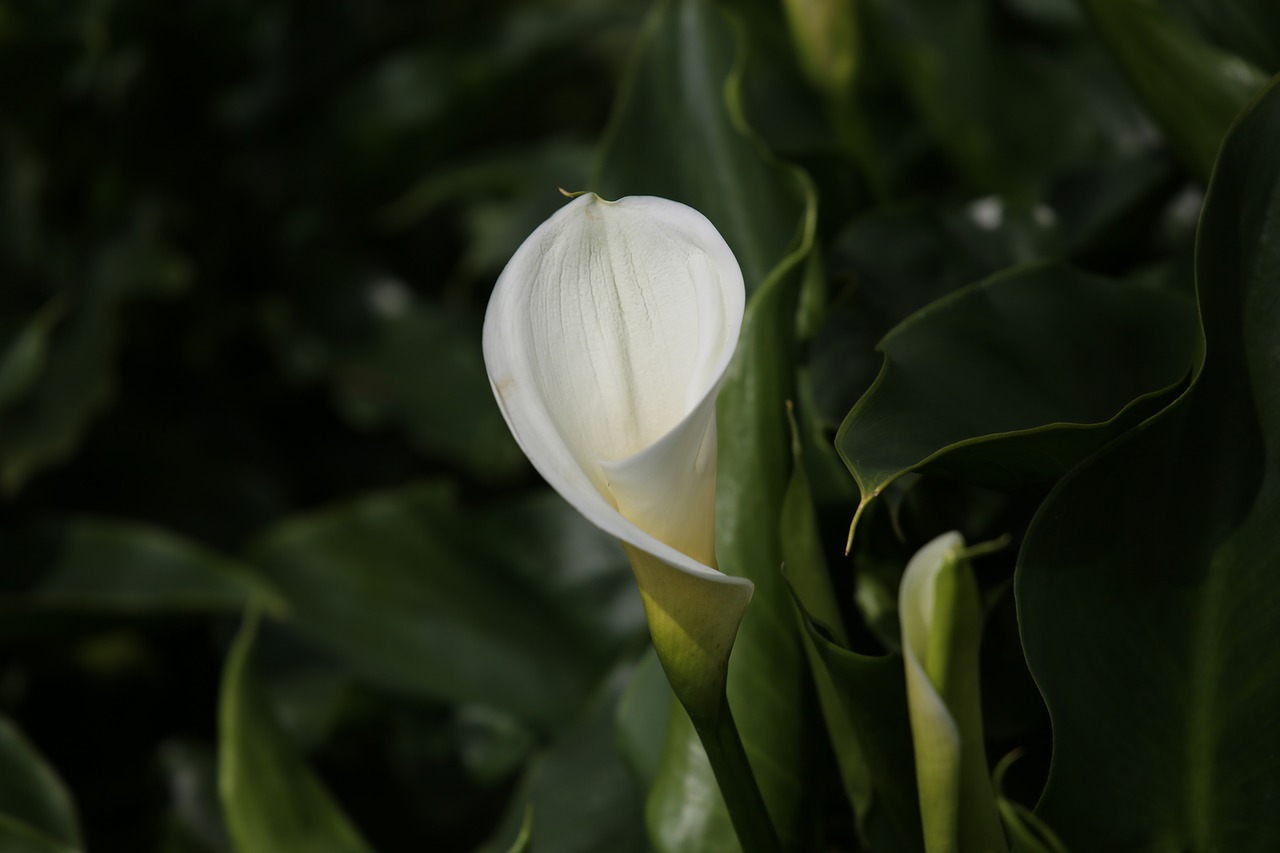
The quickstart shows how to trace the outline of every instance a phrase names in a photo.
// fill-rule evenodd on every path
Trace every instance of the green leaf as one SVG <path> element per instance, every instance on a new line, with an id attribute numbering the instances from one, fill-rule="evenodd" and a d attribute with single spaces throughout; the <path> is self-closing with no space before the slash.
<path id="1" fill-rule="evenodd" d="M 893 82 L 914 108 L 924 129 L 973 189 L 1025 195 L 1078 164 L 1091 161 L 1132 145 L 1133 113 L 1120 87 L 1114 86 L 1091 41 L 1072 37 L 1042 38 L 1029 50 L 1030 39 L 1004 31 L 1001 5 L 987 0 L 865 0 L 860 6 L 864 12 L 867 52 L 883 51 Z M 874 90 L 864 93 L 862 108 L 872 122 L 887 111 Z M 880 142 L 887 158 L 898 154 Z"/>
<path id="2" fill-rule="evenodd" d="M 216 554 L 165 530 L 126 520 L 80 516 L 63 521 L 35 524 L 4 532 L 0 542 L 12 567 L 0 587 L 0 607 L 30 609 L 129 614 L 152 612 L 239 612 L 252 594 L 278 608 L 279 598 L 242 564 Z"/>
<path id="3" fill-rule="evenodd" d="M 596 853 L 607 850 L 622 853 L 643 853 L 648 849 L 644 831 L 644 792 L 624 761 L 616 743 L 615 719 L 620 695 L 625 684 L 624 671 L 606 679 L 599 693 L 591 699 L 580 719 L 531 762 L 499 828 L 482 851 L 515 848 L 523 824 L 529 823 L 528 850 L 562 853 Z"/>
<path id="4" fill-rule="evenodd" d="M 1280 72 L 1280 7 L 1271 0 L 1164 0 L 1164 6 L 1180 13 L 1194 23 L 1198 30 L 1224 48 L 1239 55 L 1268 73 Z"/>
<path id="5" fill-rule="evenodd" d="M 674 696 L 655 652 L 651 648 L 637 665 L 630 681 L 619 700 L 616 723 L 619 750 L 647 791 L 652 786 L 659 773 L 661 755 L 666 736 L 668 720 Z"/>
<path id="6" fill-rule="evenodd" d="M 992 781 L 997 797 L 997 804 L 1006 833 L 1019 853 L 1070 853 L 1066 847 L 1043 821 L 1023 805 L 1007 798 L 1002 791 L 1004 777 L 1012 763 L 1020 756 L 1021 751 L 1017 750 L 1006 755 L 994 769 Z"/>
<path id="7" fill-rule="evenodd" d="M 739 55 L 733 26 L 709 0 L 658 0 L 649 16 L 621 87 L 601 148 L 594 190 L 609 200 L 628 195 L 654 195 L 682 202 L 700 211 L 715 225 L 733 251 L 741 267 L 749 297 L 765 281 L 796 236 L 803 209 L 792 174 L 767 161 L 756 143 L 746 135 L 744 121 L 726 105 L 727 80 L 743 71 L 734 62 Z"/>
<path id="8" fill-rule="evenodd" d="M 1194 174 L 1207 179 L 1223 138 L 1236 115 L 1266 82 L 1266 75 L 1247 62 L 1200 40 L 1156 4 L 1145 0 L 1083 0 L 1098 31 L 1150 112 L 1167 136 L 1170 146 Z"/>
<path id="9" fill-rule="evenodd" d="M 811 745 L 806 735 L 808 682 L 803 672 L 804 651 L 794 619 L 790 595 L 780 572 L 782 553 L 778 524 L 790 469 L 785 401 L 793 394 L 794 322 L 803 261 L 812 244 L 804 243 L 782 263 L 749 304 L 738 351 L 718 400 L 719 465 L 717 475 L 716 549 L 720 565 L 731 572 L 749 577 L 756 583 L 755 595 L 742 623 L 730 666 L 729 697 L 747 750 L 784 845 L 800 845 L 812 830 L 806 814 L 813 801 L 804 793 Z"/>
<path id="10" fill-rule="evenodd" d="M 387 283 L 387 317 L 381 318 L 370 342 L 338 358 L 332 373 L 337 402 L 348 422 L 366 431 L 393 423 L 401 428 L 414 448 L 427 457 L 453 463 L 480 480 L 491 481 L 524 471 L 528 466 L 493 401 L 480 349 L 476 344 L 481 328 L 480 317 L 425 304 L 412 306 L 396 303 L 413 297 Z"/>
<path id="11" fill-rule="evenodd" d="M 549 493 L 480 514 L 466 513 L 447 484 L 428 483 L 370 496 L 284 522 L 265 533 L 250 551 L 250 561 L 286 599 L 290 615 L 286 624 L 306 639 L 340 657 L 360 676 L 399 691 L 444 701 L 488 703 L 549 728 L 577 709 L 619 652 L 642 631 L 643 621 L 630 572 L 618 545 Z"/>
<path id="12" fill-rule="evenodd" d="M 79 825 L 74 806 L 65 786 L 54 770 L 10 720 L 0 717 L 0 819 L 0 850 L 23 849 L 15 839 L 31 835 L 30 847 L 44 851 L 40 844 L 47 843 L 47 849 L 77 848 L 81 845 Z M 35 840 L 39 836 L 48 841 Z"/>
<path id="13" fill-rule="evenodd" d="M 527 760 L 537 741 L 536 733 L 522 720 L 507 712 L 501 711 L 490 706 L 473 704 L 458 707 L 455 712 L 456 737 L 459 757 L 470 778 L 484 786 L 496 785 L 511 778 Z"/>
<path id="14" fill-rule="evenodd" d="M 44 367 L 48 355 L 49 341 L 54 327 L 66 312 L 66 300 L 61 298 L 54 298 L 17 330 L 0 348 L 0 411 L 22 397 L 37 379 Z"/>
<path id="15" fill-rule="evenodd" d="M 14 495 L 36 472 L 70 457 L 94 418 L 108 405 L 114 393 L 112 367 L 120 336 L 118 326 L 121 306 L 134 295 L 171 291 L 185 282 L 187 272 L 181 260 L 154 245 L 123 243 L 104 251 L 96 260 L 91 279 L 66 319 L 50 332 L 36 360 L 41 366 L 37 382 L 29 386 L 31 366 L 17 370 L 14 387 L 27 386 L 23 394 L 0 410 L 0 494 Z M 10 363 L 6 357 L 5 373 L 14 368 Z M 30 361 L 30 353 L 24 358 L 20 352 L 17 359 Z"/>
<path id="16" fill-rule="evenodd" d="M 1054 727 L 1053 764 L 1037 814 L 1075 849 L 1262 850 L 1280 847 L 1274 804 L 1280 799 L 1280 735 L 1273 723 L 1280 714 L 1280 627 L 1274 608 L 1280 589 L 1280 365 L 1274 353 L 1280 310 L 1275 287 L 1280 278 L 1280 87 L 1273 85 L 1238 122 L 1226 141 L 1206 199 L 1197 242 L 1196 278 L 1204 331 L 1201 365 L 1189 390 L 1163 413 L 1063 480 L 1040 509 L 1025 540 L 1016 575 L 1020 625 L 1028 663 L 1048 706 Z"/>
<path id="17" fill-rule="evenodd" d="M 532 806 L 527 806 L 518 834 L 508 849 L 508 853 L 529 853 L 532 838 L 533 816 L 533 810 Z"/>
<path id="18" fill-rule="evenodd" d="M 0 813 L 0 849 L 7 853 L 78 853 L 79 848 L 69 847 L 29 826 L 29 825 Z"/>
<path id="19" fill-rule="evenodd" d="M 924 468 L 1000 485 L 1056 477 L 1153 411 L 1158 400 L 1185 377 L 1190 362 L 1194 323 L 1189 302 L 1180 296 L 1089 276 L 1061 266 L 1040 266 L 998 275 L 930 304 L 890 332 L 879 345 L 886 362 L 872 387 L 849 412 L 835 443 L 862 490 L 862 507 L 902 474 Z"/>
<path id="20" fill-rule="evenodd" d="M 874 346 L 892 329 L 929 304 L 961 288 L 1015 266 L 1064 256 L 1064 231 L 1075 227 L 1079 217 L 1075 208 L 1089 209 L 1094 204 L 1069 201 L 1060 223 L 1046 206 L 990 196 L 959 205 L 914 204 L 906 207 L 878 208 L 850 223 L 832 243 L 826 265 L 834 280 L 849 279 L 853 282 L 830 307 L 825 324 L 814 343 L 811 359 L 815 403 L 824 417 L 839 426 L 855 401 L 870 387 L 882 365 Z"/>
<path id="21" fill-rule="evenodd" d="M 922 851 L 911 736 L 908 725 L 902 659 L 898 654 L 876 657 L 851 652 L 819 538 L 815 509 L 797 434 L 794 450 L 796 462 L 784 501 L 780 525 L 784 570 L 794 596 L 808 660 L 816 685 L 822 714 L 863 845 L 877 851 Z"/>
<path id="22" fill-rule="evenodd" d="M 459 262 L 460 272 L 477 277 L 495 277 L 528 235 L 564 203 L 556 188 L 575 189 L 585 185 L 594 148 L 582 142 L 557 138 L 543 144 L 468 157 L 461 163 L 429 162 L 433 172 L 414 185 L 383 212 L 382 218 L 389 230 L 400 232 L 441 211 L 460 218 L 468 232 L 464 254 Z M 586 32 L 583 37 L 597 37 L 599 33 Z"/>
<path id="23" fill-rule="evenodd" d="M 236 850 L 245 853 L 274 853 L 285 849 L 340 853 L 369 853 L 370 848 L 287 740 L 252 672 L 252 652 L 258 617 L 250 612 L 232 647 L 224 671 L 219 711 L 219 788 L 230 834 Z"/>
<path id="24" fill-rule="evenodd" d="M 806 75 L 814 86 L 828 94 L 839 106 L 852 88 L 857 72 L 859 56 L 859 27 L 856 3 L 839 0 L 787 0 L 783 3 L 797 56 Z"/>

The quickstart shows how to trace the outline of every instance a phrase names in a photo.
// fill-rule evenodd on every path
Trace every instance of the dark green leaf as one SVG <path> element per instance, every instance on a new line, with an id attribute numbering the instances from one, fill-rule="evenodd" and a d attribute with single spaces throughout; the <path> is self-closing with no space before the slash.
<path id="1" fill-rule="evenodd" d="M 1054 728 L 1053 766 L 1037 813 L 1075 849 L 1216 850 L 1264 850 L 1280 847 L 1274 804 L 1280 799 L 1280 734 L 1272 723 L 1280 714 L 1280 622 L 1274 618 L 1280 587 L 1280 362 L 1276 360 L 1275 331 L 1280 325 L 1280 87 L 1273 86 L 1236 125 L 1223 148 L 1202 213 L 1195 270 L 1204 331 L 1201 365 L 1190 389 L 1163 413 L 1060 483 L 1036 516 L 1020 555 L 1016 584 L 1023 640 L 1029 664 L 1048 705 Z"/>
<path id="2" fill-rule="evenodd" d="M 603 851 L 622 853 L 644 853 L 648 848 L 644 831 L 644 792 L 623 760 L 616 743 L 615 717 L 625 680 L 615 673 L 588 705 L 584 717 L 532 761 L 500 827 L 484 850 L 498 851 L 516 847 L 523 822 L 530 821 L 529 850 L 562 853 L 597 853 Z"/>
<path id="3" fill-rule="evenodd" d="M 286 522 L 266 533 L 251 551 L 251 561 L 285 598 L 291 613 L 288 624 L 305 637 L 348 662 L 360 676 L 415 695 L 456 702 L 470 701 L 490 704 L 548 727 L 578 708 L 599 676 L 643 626 L 637 594 L 620 548 L 555 497 L 546 495 L 480 515 L 468 516 L 447 484 L 425 484 L 372 496 Z"/>
<path id="4" fill-rule="evenodd" d="M 749 296 L 764 282 L 796 236 L 803 209 L 792 174 L 765 159 L 759 147 L 745 134 L 741 116 L 733 114 L 726 103 L 726 82 L 736 70 L 734 28 L 709 0 L 661 0 L 654 7 L 632 60 L 601 148 L 600 161 L 593 190 L 609 199 L 629 195 L 656 195 L 689 204 L 707 216 L 725 238 L 741 265 Z"/>
<path id="5" fill-rule="evenodd" d="M 1062 256 L 1064 239 L 1051 208 L 987 196 L 962 205 L 915 205 L 874 210 L 846 227 L 832 244 L 827 266 L 832 278 L 851 282 L 828 311 L 827 320 L 813 346 L 812 363 L 814 399 L 823 417 L 837 426 L 875 379 L 882 362 L 873 347 L 891 330 L 914 313 L 955 290 L 1012 267 Z"/>
<path id="6" fill-rule="evenodd" d="M 1189 302 L 1177 295 L 1096 278 L 1058 266 L 1042 266 L 996 276 L 931 304 L 889 333 L 879 346 L 886 358 L 878 379 L 848 415 L 837 438 L 837 447 L 860 485 L 864 505 L 901 474 L 923 468 L 1001 484 L 1057 476 L 1151 412 L 1153 401 L 1184 379 L 1190 363 L 1194 323 Z"/>
<path id="7" fill-rule="evenodd" d="M 446 210 L 461 217 L 468 231 L 467 249 L 459 264 L 464 275 L 489 276 L 497 274 L 528 235 L 564 202 L 557 187 L 572 191 L 585 186 L 594 149 L 581 142 L 557 139 L 531 150 L 503 151 L 480 158 L 469 158 L 461 164 L 435 165 L 438 170 L 414 186 L 383 213 L 388 228 L 402 231 L 433 212 Z"/>
<path id="8" fill-rule="evenodd" d="M 728 694 L 745 747 L 783 843 L 800 848 L 812 841 L 814 799 L 806 794 L 813 744 L 807 727 L 809 682 L 804 670 L 804 650 L 787 587 L 781 574 L 782 552 L 778 527 L 790 467 L 788 457 L 789 435 L 785 404 L 794 395 L 795 317 L 804 259 L 813 244 L 807 242 L 783 261 L 749 304 L 738 348 L 717 404 L 718 442 L 716 553 L 722 570 L 750 577 L 757 586 L 738 634 L 730 666 Z"/>
<path id="9" fill-rule="evenodd" d="M 525 762 L 536 743 L 536 734 L 525 721 L 509 713 L 484 705 L 462 705 L 455 712 L 455 730 L 459 757 L 471 778 L 483 785 L 494 785 L 513 776 Z"/>
<path id="10" fill-rule="evenodd" d="M 997 799 L 997 805 L 1006 833 L 1019 853 L 1070 853 L 1047 825 L 1030 810 L 1021 804 L 1007 798 L 1003 791 L 1003 781 L 1005 773 L 1021 753 L 1016 751 L 1005 756 L 992 772 L 992 783 Z"/>
<path id="11" fill-rule="evenodd" d="M 617 712 L 617 741 L 621 753 L 646 790 L 652 786 L 658 774 L 670 711 L 674 696 L 655 652 L 651 648 L 637 665 L 630 681 L 619 700 Z"/>
<path id="12" fill-rule="evenodd" d="M 865 772 L 871 781 L 870 801 L 861 803 L 862 790 L 854 805 L 865 810 L 861 830 L 873 849 L 893 851 L 922 851 L 912 743 L 908 721 L 902 657 L 897 654 L 875 657 L 852 652 L 832 641 L 818 625 L 805 616 L 806 630 L 826 674 L 823 715 L 840 715 L 842 721 L 833 727 L 833 736 L 841 730 L 854 733 L 861 754 L 843 757 L 843 761 L 865 761 Z M 857 768 L 851 767 L 844 772 L 858 774 Z"/>
<path id="13" fill-rule="evenodd" d="M 1164 5 L 1172 10 L 1179 12 L 1193 22 L 1199 30 L 1225 49 L 1239 55 L 1268 73 L 1280 72 L 1280 6 L 1270 0 L 1164 0 Z"/>
<path id="14" fill-rule="evenodd" d="M 905 92 L 931 137 L 973 189 L 1021 194 L 1043 187 L 1047 181 L 1072 166 L 1132 145 L 1134 115 L 1090 42 L 1076 37 L 1047 38 L 1032 48 L 1001 31 L 998 4 L 983 0 L 864 0 L 867 42 L 884 51 L 897 83 Z"/>
<path id="15" fill-rule="evenodd" d="M 492 480 L 525 470 L 526 464 L 491 395 L 479 344 L 480 318 L 424 304 L 410 305 L 411 294 L 388 283 L 385 313 L 370 343 L 336 361 L 333 378 L 339 406 L 348 421 L 366 430 L 392 423 L 401 427 L 416 450 L 431 458 L 450 461 L 482 480 Z"/>
<path id="16" fill-rule="evenodd" d="M 1137 92 L 1167 136 L 1171 147 L 1190 170 L 1201 178 L 1207 178 L 1224 136 L 1236 115 L 1264 84 L 1267 76 L 1240 58 L 1201 41 L 1156 4 L 1139 0 L 1085 0 L 1085 5 L 1104 41 L 1117 59 Z"/>
<path id="17" fill-rule="evenodd" d="M 15 494 L 33 474 L 70 456 L 94 417 L 107 406 L 113 394 L 112 364 L 119 344 L 119 309 L 126 300 L 143 293 L 172 290 L 186 281 L 187 271 L 181 260 L 153 245 L 125 243 L 113 247 L 97 259 L 91 281 L 70 312 L 70 316 L 53 331 L 38 362 L 42 363 L 38 382 L 0 411 L 0 494 Z"/>
<path id="18" fill-rule="evenodd" d="M 130 614 L 144 612 L 196 611 L 239 612 L 251 594 L 274 606 L 280 605 L 273 593 L 244 566 L 163 530 L 135 522 L 103 518 L 79 517 L 58 523 L 41 524 L 7 532 L 0 540 L 12 568 L 0 586 L 0 604 L 16 607 Z"/>
<path id="19" fill-rule="evenodd" d="M 851 652 L 824 556 L 798 435 L 795 445 L 796 463 L 782 508 L 781 541 L 786 576 L 790 584 L 802 630 L 809 665 L 813 673 L 823 716 L 847 796 L 856 816 L 859 835 L 875 851 L 922 851 L 911 737 L 907 716 L 902 658 L 897 655 L 871 657 Z"/>
<path id="20" fill-rule="evenodd" d="M 66 312 L 66 301 L 56 298 L 47 304 L 7 339 L 0 337 L 0 411 L 22 397 L 43 370 L 48 353 L 50 337 L 54 327 Z"/>
<path id="21" fill-rule="evenodd" d="M 224 672 L 219 712 L 219 787 L 229 831 L 237 851 L 244 853 L 277 853 L 284 850 L 306 850 L 318 853 L 369 853 L 370 848 L 287 740 L 252 672 L 252 652 L 258 617 L 249 614 L 231 649 Z"/>
<path id="22" fill-rule="evenodd" d="M 72 848 L 81 845 L 78 820 L 68 791 L 53 769 L 9 720 L 0 716 L 0 815 L 6 819 L 0 830 L 0 849 L 9 850 L 5 830 L 11 830 L 18 835 L 24 834 L 12 827 L 19 822 L 57 845 Z"/>
<path id="23" fill-rule="evenodd" d="M 506 853 L 528 853 L 532 839 L 533 811 L 532 807 L 527 807 L 519 832 L 515 839 L 509 847 Z"/>
<path id="24" fill-rule="evenodd" d="M 7 853 L 77 853 L 78 848 L 69 847 L 34 829 L 28 825 L 0 813 L 0 849 Z"/>

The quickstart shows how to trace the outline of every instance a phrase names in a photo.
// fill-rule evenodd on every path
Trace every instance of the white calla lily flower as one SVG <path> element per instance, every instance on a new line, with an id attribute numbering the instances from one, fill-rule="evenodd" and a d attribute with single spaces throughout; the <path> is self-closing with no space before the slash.
<path id="1" fill-rule="evenodd" d="M 542 476 L 587 519 L 622 542 L 633 565 L 656 648 L 678 696 L 687 707 L 719 708 L 730 649 L 753 587 L 750 581 L 718 572 L 714 554 L 716 447 L 715 399 L 737 344 L 746 298 L 741 271 L 728 245 L 705 216 L 680 203 L 653 197 L 630 197 L 611 203 L 589 193 L 578 196 L 546 221 L 521 245 L 498 279 L 486 313 L 483 337 L 484 356 L 493 391 L 516 441 Z"/>

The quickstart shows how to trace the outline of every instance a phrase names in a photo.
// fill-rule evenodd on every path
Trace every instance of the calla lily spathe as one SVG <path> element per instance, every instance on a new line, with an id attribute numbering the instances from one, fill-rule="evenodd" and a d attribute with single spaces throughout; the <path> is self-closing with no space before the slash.
<path id="1" fill-rule="evenodd" d="M 955 531 L 935 538 L 914 555 L 905 569 L 899 588 L 899 611 L 909 712 L 917 774 L 917 785 L 926 853 L 1003 853 L 1007 851 L 985 757 L 979 682 L 979 656 L 982 616 L 979 592 L 963 537 Z"/>
<path id="2" fill-rule="evenodd" d="M 586 518 L 622 542 L 635 571 L 655 645 L 679 698 L 686 704 L 719 704 L 728 655 L 752 589 L 751 582 L 718 572 L 714 554 L 716 447 L 715 400 L 738 341 L 746 301 L 741 271 L 728 245 L 706 218 L 684 204 L 654 197 L 630 197 L 611 203 L 589 193 L 578 196 L 546 221 L 521 245 L 498 279 L 486 314 L 483 338 L 484 356 L 494 394 L 515 439 L 541 475 Z"/>

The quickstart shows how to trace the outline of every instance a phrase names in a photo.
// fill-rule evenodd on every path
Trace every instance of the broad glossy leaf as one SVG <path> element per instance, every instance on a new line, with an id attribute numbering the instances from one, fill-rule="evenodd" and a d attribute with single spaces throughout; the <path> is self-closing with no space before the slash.
<path id="1" fill-rule="evenodd" d="M 307 850 L 319 853 L 370 853 L 370 848 L 287 740 L 252 670 L 252 653 L 258 617 L 248 614 L 230 651 L 223 677 L 219 711 L 219 788 L 229 832 L 237 851 L 244 853 L 276 853 L 283 850 Z"/>
<path id="2" fill-rule="evenodd" d="M 814 399 L 823 417 L 838 427 L 851 407 L 873 382 L 883 362 L 874 347 L 890 330 L 927 305 L 956 290 L 1011 267 L 1061 256 L 1064 251 L 1062 234 L 1050 208 L 990 195 L 962 205 L 916 205 L 877 209 L 849 224 L 831 244 L 827 266 L 831 277 L 853 281 L 833 303 L 811 353 Z"/>
<path id="3" fill-rule="evenodd" d="M 740 630 L 730 668 L 728 693 L 746 749 L 783 843 L 803 847 L 812 837 L 814 799 L 806 794 L 812 744 L 806 722 L 811 711 L 802 642 L 794 617 L 790 594 L 781 573 L 782 552 L 778 525 L 790 470 L 789 437 L 785 403 L 794 393 L 794 321 L 804 258 L 812 245 L 808 242 L 788 256 L 749 304 L 738 352 L 720 396 L 718 407 L 719 466 L 717 487 L 716 550 L 722 568 L 752 578 L 757 588 Z"/>
<path id="4" fill-rule="evenodd" d="M 886 361 L 875 383 L 849 413 L 837 437 L 837 447 L 859 484 L 864 505 L 903 473 L 924 467 L 997 484 L 1056 477 L 1151 411 L 1155 400 L 1185 378 L 1190 362 L 1194 326 L 1190 303 L 1180 296 L 1089 276 L 1061 266 L 1041 266 L 999 275 L 933 303 L 891 331 L 879 345 Z"/>
<path id="5" fill-rule="evenodd" d="M 830 675 L 838 705 L 862 746 L 862 754 L 874 783 L 871 811 L 864 827 L 867 840 L 888 850 L 923 851 L 916 789 L 912 741 L 909 726 L 901 655 L 895 654 L 879 657 L 864 655 L 845 649 L 832 641 L 811 621 L 806 628 Z"/>
<path id="6" fill-rule="evenodd" d="M 1224 136 L 1236 115 L 1264 84 L 1267 76 L 1244 60 L 1204 42 L 1155 3 L 1142 0 L 1085 0 L 1084 4 L 1100 34 L 1124 70 L 1135 90 L 1167 136 L 1171 147 L 1194 174 L 1207 179 Z"/>
<path id="7" fill-rule="evenodd" d="M 467 514 L 449 485 L 428 483 L 370 496 L 283 523 L 264 534 L 251 551 L 251 561 L 281 594 L 289 607 L 288 625 L 304 637 L 343 659 L 358 675 L 394 689 L 446 701 L 487 703 L 548 727 L 578 708 L 620 650 L 643 630 L 643 619 L 629 570 L 618 545 L 551 494 L 481 514 Z"/>
<path id="8" fill-rule="evenodd" d="M 787 594 L 781 582 L 777 521 L 789 466 L 784 401 L 790 394 L 792 346 L 800 264 L 810 244 L 814 200 L 803 176 L 768 159 L 748 133 L 744 119 L 737 111 L 741 48 L 730 19 L 706 0 L 662 0 L 655 8 L 638 45 L 604 145 L 596 190 L 608 197 L 644 193 L 674 198 L 698 209 L 714 223 L 738 257 L 750 298 L 736 357 L 719 399 L 716 554 L 721 570 L 751 578 L 757 587 L 735 642 L 729 675 L 728 698 L 764 797 L 781 836 L 792 844 L 811 830 L 805 814 L 806 750 L 803 654 Z M 685 713 L 677 707 L 672 714 L 658 779 L 649 797 L 648 816 L 652 841 L 665 853 L 738 849 L 706 757 Z M 805 238 L 796 252 L 786 254 L 798 232 Z"/>
<path id="9" fill-rule="evenodd" d="M 50 841 L 52 849 L 75 848 L 81 844 L 78 819 L 68 791 L 54 770 L 11 721 L 0 716 L 0 819 L 0 849 L 11 850 L 11 845 L 22 847 L 7 836 L 42 836 Z M 14 826 L 19 824 L 31 829 L 29 834 Z"/>
<path id="10" fill-rule="evenodd" d="M 1201 216 L 1195 273 L 1204 331 L 1201 365 L 1189 390 L 1167 410 L 1062 481 L 1037 514 L 1020 555 L 1015 586 L 1027 660 L 1049 708 L 1054 728 L 1053 765 L 1037 814 L 1075 850 L 1264 850 L 1280 847 L 1275 807 L 1280 795 L 1280 622 L 1275 617 L 1280 589 L 1280 365 L 1274 355 L 1280 322 L 1280 87 L 1273 85 L 1236 125 L 1223 148 Z"/>
<path id="11" fill-rule="evenodd" d="M 8 569 L 0 590 L 0 606 L 29 609 L 128 614 L 151 612 L 239 612 L 253 593 L 265 602 L 279 606 L 275 596 L 245 565 L 216 554 L 171 532 L 133 521 L 81 516 L 58 522 L 41 523 L 7 531 L 0 538 Z"/>
<path id="12" fill-rule="evenodd" d="M 908 722 L 901 655 L 871 656 L 851 652 L 820 542 L 814 505 L 801 453 L 801 442 L 795 444 L 796 464 L 784 500 L 781 519 L 781 541 L 785 574 L 794 597 L 810 668 L 813 673 L 822 714 L 849 801 L 855 813 L 859 835 L 875 851 L 922 851 L 911 735 Z"/>
<path id="13" fill-rule="evenodd" d="M 605 681 L 598 695 L 593 697 L 579 720 L 532 760 L 498 830 L 482 851 L 502 851 L 514 846 L 525 820 L 529 821 L 529 849 L 569 853 L 597 853 L 604 850 L 620 853 L 645 853 L 648 849 L 644 829 L 644 790 L 621 756 L 615 733 L 615 717 L 626 674 L 620 671 Z"/>

